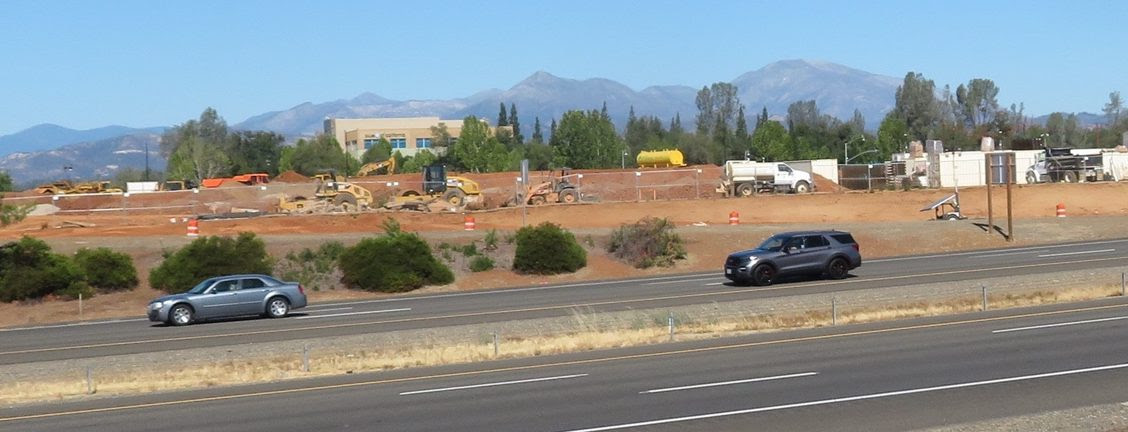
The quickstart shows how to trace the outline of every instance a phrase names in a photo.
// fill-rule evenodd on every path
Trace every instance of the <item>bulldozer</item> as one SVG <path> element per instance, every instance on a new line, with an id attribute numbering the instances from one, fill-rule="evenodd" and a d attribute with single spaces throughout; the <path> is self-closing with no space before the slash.
<path id="1" fill-rule="evenodd" d="M 520 191 L 506 203 L 506 206 L 514 206 L 523 201 L 528 205 L 542 205 L 548 203 L 558 203 L 571 204 L 579 201 L 579 191 L 576 185 L 568 181 L 571 171 L 565 168 L 561 172 L 560 177 L 554 177 L 549 181 L 542 182 L 528 185 L 524 189 Z"/>
<path id="2" fill-rule="evenodd" d="M 472 203 L 480 202 L 482 198 L 480 183 L 465 177 L 455 176 L 448 176 L 444 165 L 437 164 L 428 166 L 423 168 L 423 177 L 422 190 L 407 190 L 385 204 L 385 208 L 396 209 L 413 209 L 428 210 L 431 203 L 440 202 L 453 207 L 460 208 Z"/>
<path id="3" fill-rule="evenodd" d="M 48 184 L 44 184 L 36 187 L 34 191 L 38 194 L 54 195 L 67 194 L 117 193 L 123 193 L 123 190 L 119 188 L 113 188 L 110 181 L 96 181 L 76 183 L 72 183 L 67 180 L 61 180 Z"/>
<path id="4" fill-rule="evenodd" d="M 396 166 L 396 158 L 393 156 L 386 160 L 368 163 L 361 166 L 356 175 L 357 177 L 361 177 L 373 175 L 381 169 L 387 168 L 386 173 L 388 175 L 395 174 Z"/>

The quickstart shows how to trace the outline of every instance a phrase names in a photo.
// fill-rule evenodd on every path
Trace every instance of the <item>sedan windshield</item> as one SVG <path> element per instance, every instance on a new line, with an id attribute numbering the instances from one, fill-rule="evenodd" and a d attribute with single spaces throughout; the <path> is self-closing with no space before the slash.
<path id="1" fill-rule="evenodd" d="M 187 292 L 190 294 L 201 294 L 208 288 L 212 285 L 215 280 L 214 278 L 210 278 L 203 281 L 198 284 Z"/>
<path id="2" fill-rule="evenodd" d="M 791 237 L 785 236 L 774 236 L 761 243 L 758 247 L 758 249 L 763 250 L 777 252 L 781 250 L 782 246 Z"/>

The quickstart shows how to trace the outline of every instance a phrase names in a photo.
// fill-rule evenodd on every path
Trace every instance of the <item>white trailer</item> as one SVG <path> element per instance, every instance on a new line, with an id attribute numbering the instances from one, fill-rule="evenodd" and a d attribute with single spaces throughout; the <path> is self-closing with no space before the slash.
<path id="1" fill-rule="evenodd" d="M 728 196 L 750 196 L 758 193 L 771 192 L 806 193 L 812 191 L 814 183 L 811 174 L 807 172 L 791 168 L 788 164 L 779 162 L 758 162 L 746 160 L 730 160 L 725 163 L 720 184 L 717 191 Z"/>

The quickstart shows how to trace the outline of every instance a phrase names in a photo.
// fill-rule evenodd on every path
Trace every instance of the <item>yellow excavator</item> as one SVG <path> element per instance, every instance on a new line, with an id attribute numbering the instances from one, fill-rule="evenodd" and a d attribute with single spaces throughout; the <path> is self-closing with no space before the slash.
<path id="1" fill-rule="evenodd" d="M 356 176 L 361 177 L 373 175 L 379 170 L 386 168 L 386 174 L 389 175 L 395 174 L 396 166 L 396 162 L 395 155 L 386 160 L 368 163 L 360 167 L 360 168 Z"/>

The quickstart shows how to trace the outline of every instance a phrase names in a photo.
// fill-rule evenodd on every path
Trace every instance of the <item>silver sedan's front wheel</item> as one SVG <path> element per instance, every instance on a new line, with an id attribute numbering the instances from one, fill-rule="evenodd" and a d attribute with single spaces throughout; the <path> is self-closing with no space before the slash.
<path id="1" fill-rule="evenodd" d="M 174 306 L 173 306 L 169 313 L 169 323 L 175 326 L 181 326 L 189 324 L 193 321 L 193 311 L 190 306 L 183 304 L 179 304 Z"/>
<path id="2" fill-rule="evenodd" d="M 280 318 L 285 316 L 288 314 L 290 306 L 288 302 L 284 297 L 277 296 L 270 299 L 267 304 L 267 315 L 272 318 Z"/>

